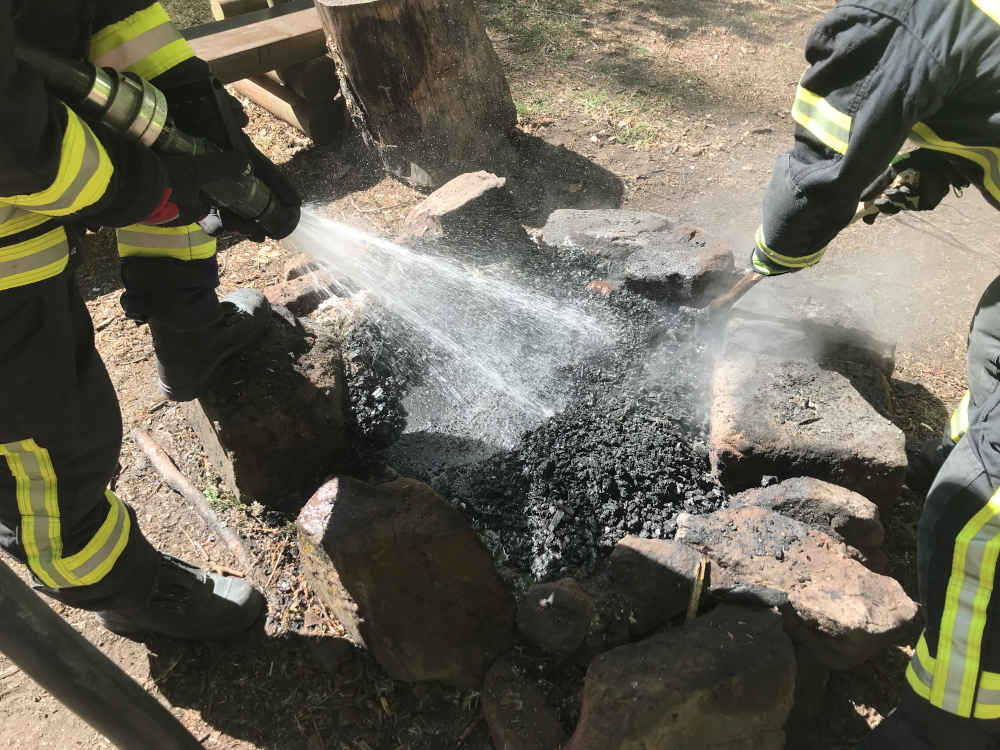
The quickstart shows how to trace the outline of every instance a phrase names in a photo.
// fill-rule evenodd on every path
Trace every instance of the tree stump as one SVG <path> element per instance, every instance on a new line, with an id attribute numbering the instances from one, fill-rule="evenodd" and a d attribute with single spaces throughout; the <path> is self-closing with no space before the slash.
<path id="1" fill-rule="evenodd" d="M 509 157 L 510 145 L 507 137 L 516 126 L 516 110 L 499 60 L 488 38 L 473 0 L 315 0 L 338 72 L 348 109 L 368 145 L 378 153 L 386 170 L 415 187 L 435 188 L 461 173 L 488 168 Z"/>

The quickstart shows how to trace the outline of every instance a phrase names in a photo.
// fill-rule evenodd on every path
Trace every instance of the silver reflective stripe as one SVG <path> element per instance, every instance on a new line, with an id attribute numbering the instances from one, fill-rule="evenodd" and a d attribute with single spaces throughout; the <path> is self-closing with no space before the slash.
<path id="1" fill-rule="evenodd" d="M 21 211 L 18 207 L 7 205 L 0 205 L 0 225 L 16 217 Z"/>
<path id="2" fill-rule="evenodd" d="M 984 175 L 987 189 L 1000 200 L 1000 156 L 995 148 L 970 146 L 962 144 L 946 144 L 943 140 L 937 141 L 924 138 L 913 129 L 908 138 L 917 145 L 969 158 L 982 166 L 981 161 L 971 157 L 974 155 L 986 162 L 987 168 Z"/>
<path id="3" fill-rule="evenodd" d="M 118 243 L 138 247 L 153 249 L 185 249 L 211 241 L 211 237 L 200 230 L 173 234 L 146 233 L 121 228 L 117 232 Z"/>
<path id="4" fill-rule="evenodd" d="M 995 495 L 960 533 L 957 540 L 956 553 L 964 546 L 964 563 L 959 570 L 953 570 L 949 584 L 950 589 L 957 583 L 960 587 L 957 598 L 946 597 L 945 614 L 942 624 L 942 637 L 950 631 L 945 672 L 941 670 L 943 649 L 939 643 L 936 678 L 945 680 L 940 707 L 949 712 L 961 716 L 970 717 L 973 708 L 974 688 L 979 671 L 982 636 L 986 618 L 986 609 L 992 592 L 1000 540 L 1000 506 L 995 505 Z M 962 575 L 956 583 L 956 574 Z M 954 619 L 948 623 L 949 615 Z"/>
<path id="5" fill-rule="evenodd" d="M 103 545 L 86 560 L 71 571 L 76 578 L 84 578 L 92 573 L 114 555 L 116 545 L 118 545 L 122 537 L 125 525 L 128 521 L 128 513 L 123 503 L 115 495 L 110 495 L 108 499 L 110 504 L 109 513 L 116 513 L 115 524 Z"/>
<path id="6" fill-rule="evenodd" d="M 69 247 L 64 232 L 60 231 L 60 240 L 52 246 L 43 250 L 18 258 L 6 261 L 0 261 L 0 279 L 38 269 L 55 262 L 68 255 Z"/>
<path id="7" fill-rule="evenodd" d="M 925 668 L 919 657 L 918 653 L 915 651 L 910 663 L 910 665 L 918 678 L 929 690 L 932 686 L 933 674 Z"/>
<path id="8" fill-rule="evenodd" d="M 52 546 L 52 539 L 59 539 L 59 518 L 51 516 L 46 506 L 47 481 L 38 460 L 38 453 L 25 447 L 22 441 L 3 445 L 3 452 L 8 455 L 8 463 L 18 483 L 18 499 L 19 511 L 22 518 L 22 542 L 32 569 L 45 583 L 59 587 L 70 586 L 70 581 L 56 568 L 55 559 L 61 556 Z M 19 467 L 10 463 L 12 456 Z M 27 526 L 25 520 L 26 515 L 30 519 Z"/>
<path id="9" fill-rule="evenodd" d="M 801 97 L 796 99 L 793 110 L 794 119 L 812 132 L 826 145 L 836 151 L 843 153 L 849 140 L 850 130 L 843 127 L 828 116 L 821 107 Z M 817 124 L 819 128 L 812 128 L 809 124 Z"/>
<path id="10" fill-rule="evenodd" d="M 83 191 L 87 184 L 95 174 L 100 166 L 101 152 L 101 147 L 88 126 L 81 124 L 85 140 L 84 150 L 80 166 L 75 177 L 59 198 L 50 203 L 42 205 L 32 205 L 31 210 L 35 212 L 41 212 L 66 209 L 71 207 Z"/>
<path id="11" fill-rule="evenodd" d="M 987 688 L 980 686 L 977 695 L 976 704 L 995 705 L 1000 705 L 1000 689 Z"/>
<path id="12" fill-rule="evenodd" d="M 153 28 L 126 42 L 101 56 L 95 63 L 99 67 L 110 67 L 119 71 L 123 71 L 154 53 L 168 44 L 181 38 L 172 23 L 167 22 Z"/>

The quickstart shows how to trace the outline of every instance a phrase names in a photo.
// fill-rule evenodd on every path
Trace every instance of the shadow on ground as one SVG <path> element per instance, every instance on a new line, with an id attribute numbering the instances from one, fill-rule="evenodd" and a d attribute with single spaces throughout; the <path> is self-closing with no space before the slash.
<path id="1" fill-rule="evenodd" d="M 223 643 L 184 643 L 167 639 L 147 639 L 150 678 L 173 705 L 198 711 L 206 723 L 226 734 L 264 748 L 319 750 L 326 748 L 355 748 L 373 750 L 392 747 L 437 750 L 445 747 L 489 750 L 491 746 L 481 717 L 477 693 L 446 687 L 436 683 L 408 684 L 391 680 L 361 651 L 344 638 L 294 635 L 277 638 L 267 638 L 261 626 L 246 636 Z"/>

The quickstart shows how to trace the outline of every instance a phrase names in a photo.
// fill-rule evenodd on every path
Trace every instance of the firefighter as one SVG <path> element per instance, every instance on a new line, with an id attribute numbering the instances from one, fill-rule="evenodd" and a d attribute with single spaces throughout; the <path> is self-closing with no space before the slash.
<path id="1" fill-rule="evenodd" d="M 118 462 L 122 432 L 121 414 L 110 379 L 94 345 L 94 330 L 73 276 L 79 238 L 85 228 L 115 227 L 125 290 L 121 300 L 126 316 L 150 326 L 162 392 L 175 401 L 195 398 L 219 362 L 264 334 L 270 313 L 261 294 L 242 288 L 219 301 L 215 240 L 198 223 L 211 209 L 199 188 L 204 182 L 239 174 L 248 158 L 233 151 L 199 158 L 162 157 L 85 119 L 46 89 L 38 75 L 13 57 L 14 38 L 57 54 L 140 75 L 163 91 L 181 130 L 218 141 L 224 121 L 215 102 L 190 95 L 210 73 L 178 33 L 160 4 L 136 0 L 0 0 L 0 457 L 0 545 L 28 565 L 39 590 L 64 603 L 95 612 L 106 627 L 121 634 L 153 632 L 180 638 L 219 638 L 247 629 L 259 616 L 265 603 L 260 593 L 240 579 L 212 575 L 154 549 L 139 530 L 133 510 L 107 488 Z M 292 220 L 297 220 L 300 199 L 268 160 L 253 149 L 250 158 L 256 173 L 280 200 Z M 223 214 L 223 226 L 263 240 L 261 229 Z"/>
<path id="2" fill-rule="evenodd" d="M 880 213 L 933 209 L 951 188 L 975 184 L 990 203 L 1000 208 L 1000 0 L 842 0 L 816 28 L 806 44 L 809 67 L 800 82 L 791 111 L 796 124 L 793 150 L 778 159 L 763 201 L 762 220 L 751 256 L 752 268 L 767 276 L 800 270 L 819 262 L 828 243 L 850 222 L 859 201 L 887 192 L 875 202 Z M 1000 733 L 1000 596 L 995 595 L 1000 537 L 1000 364 L 1000 279 L 987 289 L 972 321 L 968 355 L 968 393 L 952 420 L 949 437 L 952 449 L 931 451 L 943 464 L 929 490 L 918 531 L 919 595 L 927 623 L 906 672 L 899 707 L 863 742 L 863 748 L 994 748 Z M 918 148 L 900 156 L 907 139 Z"/>

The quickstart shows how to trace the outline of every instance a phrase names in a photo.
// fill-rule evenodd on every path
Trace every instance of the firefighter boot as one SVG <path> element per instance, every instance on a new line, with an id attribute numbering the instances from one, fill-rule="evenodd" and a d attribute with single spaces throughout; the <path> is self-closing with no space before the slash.
<path id="1" fill-rule="evenodd" d="M 163 554 L 159 565 L 158 578 L 147 601 L 143 605 L 129 609 L 103 611 L 98 613 L 98 619 L 106 628 L 120 635 L 140 633 L 156 634 L 182 639 L 208 640 L 224 638 L 248 630 L 259 617 L 265 605 L 264 597 L 248 583 L 241 579 L 210 574 L 179 559 Z"/>
<path id="2" fill-rule="evenodd" d="M 270 316 L 270 306 L 263 294 L 251 289 L 239 289 L 224 297 L 219 303 L 217 315 L 211 323 L 193 330 L 177 328 L 162 320 L 153 319 L 149 321 L 158 367 L 159 386 L 165 397 L 173 401 L 189 401 L 197 397 L 219 364 L 224 360 L 255 342 L 265 333 Z"/>

